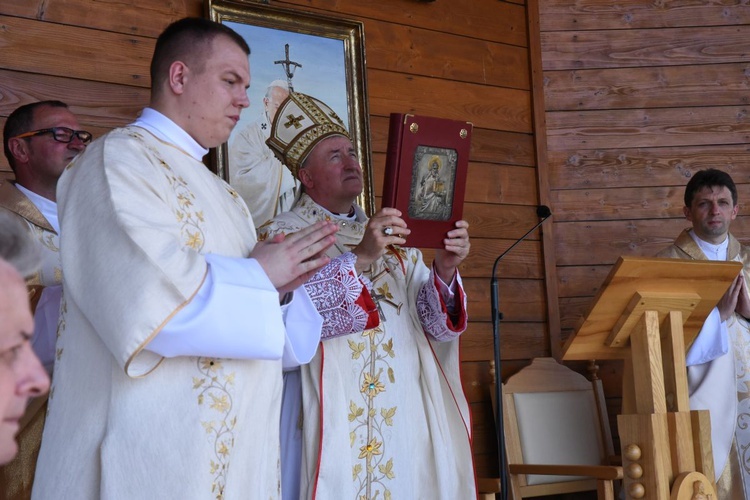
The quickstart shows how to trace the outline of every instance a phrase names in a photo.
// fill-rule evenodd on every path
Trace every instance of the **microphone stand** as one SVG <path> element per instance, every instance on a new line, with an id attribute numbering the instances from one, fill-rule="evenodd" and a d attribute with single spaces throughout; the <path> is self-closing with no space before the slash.
<path id="1" fill-rule="evenodd" d="M 493 265 L 491 279 L 491 307 L 493 334 L 493 345 L 495 369 L 494 375 L 495 383 L 495 396 L 496 404 L 495 421 L 497 437 L 498 459 L 500 472 L 501 498 L 507 500 L 508 496 L 508 490 L 507 465 L 506 461 L 503 416 L 501 361 L 499 323 L 503 319 L 503 315 L 499 310 L 498 301 L 499 293 L 498 283 L 496 272 L 499 261 L 536 229 L 540 227 L 551 215 L 551 210 L 546 206 L 542 205 L 537 208 L 537 216 L 542 218 L 539 222 L 497 257 Z"/>

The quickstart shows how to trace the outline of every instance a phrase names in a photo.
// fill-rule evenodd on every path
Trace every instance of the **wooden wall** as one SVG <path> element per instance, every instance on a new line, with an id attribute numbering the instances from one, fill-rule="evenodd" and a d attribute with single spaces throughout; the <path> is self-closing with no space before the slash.
<path id="1" fill-rule="evenodd" d="M 539 175 L 536 158 L 545 142 L 535 142 L 535 117 L 532 105 L 531 60 L 530 54 L 538 49 L 538 35 L 529 42 L 526 5 L 522 1 L 474 0 L 438 0 L 432 3 L 413 0 L 384 0 L 376 3 L 353 0 L 277 0 L 270 5 L 305 10 L 363 21 L 365 27 L 368 95 L 370 108 L 375 193 L 381 192 L 389 113 L 405 112 L 472 121 L 475 127 L 464 216 L 471 223 L 472 251 L 461 270 L 469 296 L 471 324 L 462 341 L 464 385 L 473 408 L 477 468 L 479 475 L 491 475 L 495 466 L 494 433 L 489 405 L 488 360 L 493 357 L 489 299 L 489 279 L 493 260 L 538 221 L 535 209 L 540 202 L 547 202 L 546 174 Z M 203 16 L 203 0 L 174 0 L 159 2 L 148 0 L 26 0 L 22 2 L 0 1 L 0 126 L 9 113 L 21 104 L 44 99 L 59 99 L 69 103 L 84 127 L 99 136 L 111 128 L 131 122 L 148 100 L 148 66 L 155 38 L 168 23 L 184 16 Z M 505 258 L 499 267 L 501 308 L 506 318 L 501 327 L 505 375 L 515 370 L 532 357 L 549 355 L 558 335 L 554 273 L 554 257 L 551 236 L 535 233 Z M 0 162 L 0 177 L 12 177 L 4 158 Z"/>
<path id="2" fill-rule="evenodd" d="M 750 197 L 750 49 L 750 7 L 744 2 L 673 2 L 590 0 L 539 0 L 544 108 L 546 117 L 550 201 L 554 214 L 554 238 L 563 339 L 572 332 L 590 305 L 593 296 L 619 255 L 651 256 L 671 243 L 687 223 L 682 215 L 684 186 L 695 171 L 711 166 L 729 171 L 738 185 L 741 216 L 732 224 L 732 232 L 744 243 L 750 242 L 747 202 Z M 618 364 L 606 368 L 605 379 L 614 410 L 620 393 Z"/>

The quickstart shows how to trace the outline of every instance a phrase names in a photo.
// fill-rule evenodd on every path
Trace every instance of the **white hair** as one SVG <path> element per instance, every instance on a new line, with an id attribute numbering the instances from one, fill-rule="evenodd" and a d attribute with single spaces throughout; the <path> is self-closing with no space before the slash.
<path id="1" fill-rule="evenodd" d="M 280 88 L 284 90 L 289 91 L 289 86 L 286 80 L 277 79 L 272 81 L 267 87 L 265 96 L 270 98 L 270 94 L 273 88 Z"/>

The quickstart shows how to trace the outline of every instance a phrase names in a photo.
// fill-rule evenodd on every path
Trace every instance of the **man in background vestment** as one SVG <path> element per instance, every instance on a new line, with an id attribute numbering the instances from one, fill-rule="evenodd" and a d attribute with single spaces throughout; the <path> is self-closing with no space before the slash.
<path id="1" fill-rule="evenodd" d="M 705 409 L 710 411 L 712 445 L 718 495 L 723 500 L 750 498 L 750 425 L 750 363 L 750 299 L 748 295 L 748 280 L 750 276 L 750 249 L 740 243 L 730 232 L 730 226 L 739 211 L 737 189 L 731 177 L 725 172 L 715 169 L 707 169 L 696 172 L 686 186 L 684 197 L 684 214 L 693 227 L 684 230 L 671 245 L 656 256 L 689 260 L 735 261 L 742 263 L 744 267 L 717 306 L 709 315 L 687 355 L 690 407 L 694 410 Z"/>

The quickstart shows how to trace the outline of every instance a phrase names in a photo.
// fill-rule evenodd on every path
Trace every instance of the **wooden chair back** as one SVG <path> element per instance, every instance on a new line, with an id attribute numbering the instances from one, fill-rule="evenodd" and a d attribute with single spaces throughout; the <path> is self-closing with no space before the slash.
<path id="1" fill-rule="evenodd" d="M 597 490 L 600 498 L 614 499 L 613 479 L 622 479 L 622 468 L 608 464 L 614 454 L 601 381 L 588 379 L 551 358 L 537 358 L 503 384 L 503 417 L 511 496 L 517 499 L 537 496 Z"/>

